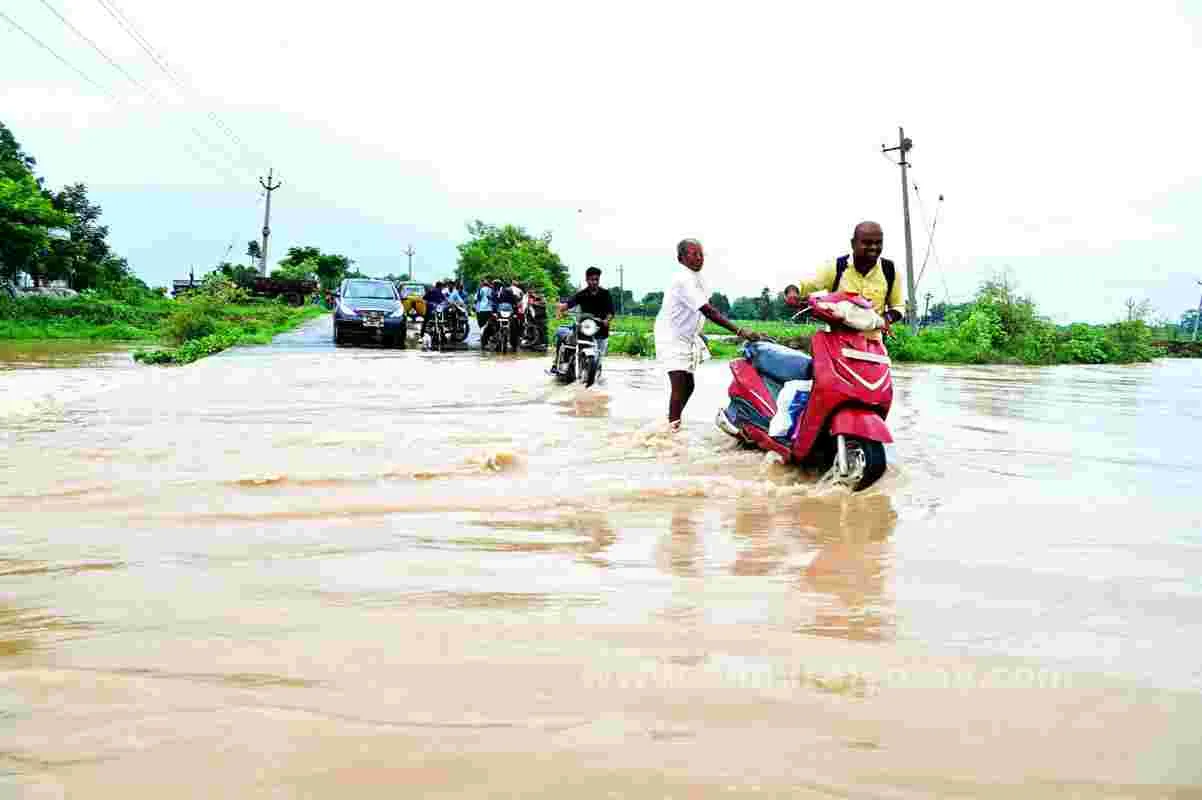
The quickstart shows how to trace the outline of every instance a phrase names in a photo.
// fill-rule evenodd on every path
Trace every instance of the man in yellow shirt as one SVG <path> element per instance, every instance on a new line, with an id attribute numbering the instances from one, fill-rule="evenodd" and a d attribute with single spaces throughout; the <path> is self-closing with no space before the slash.
<path id="1" fill-rule="evenodd" d="M 826 262 L 812 279 L 801 281 L 801 288 L 790 286 L 786 288 L 786 300 L 792 304 L 791 297 L 796 298 L 818 291 L 842 291 L 858 293 L 870 301 L 875 311 L 891 324 L 905 318 L 905 309 L 900 281 L 893 261 L 880 258 L 883 246 L 883 232 L 880 225 L 866 220 L 856 226 L 851 241 L 851 254 Z"/>

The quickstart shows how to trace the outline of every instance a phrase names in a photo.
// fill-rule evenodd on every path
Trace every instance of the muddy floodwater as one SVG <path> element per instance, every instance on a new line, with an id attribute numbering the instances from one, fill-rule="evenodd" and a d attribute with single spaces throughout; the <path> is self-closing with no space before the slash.
<path id="1" fill-rule="evenodd" d="M 897 366 L 890 470 L 874 491 L 855 497 L 739 448 L 711 424 L 729 383 L 726 364 L 705 363 L 681 433 L 665 433 L 666 388 L 653 363 L 611 357 L 598 390 L 557 387 L 544 373 L 548 358 L 333 347 L 327 318 L 261 348 L 239 348 L 180 369 L 135 366 L 127 352 L 63 345 L 0 347 L 0 797 L 256 797 L 1165 797 L 1200 793 L 1202 763 L 1202 361 L 1166 360 L 1147 365 L 1056 368 Z"/>

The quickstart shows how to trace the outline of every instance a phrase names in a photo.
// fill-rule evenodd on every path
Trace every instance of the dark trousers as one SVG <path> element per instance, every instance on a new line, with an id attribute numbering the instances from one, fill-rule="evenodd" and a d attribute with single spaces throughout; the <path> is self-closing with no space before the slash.
<path id="1" fill-rule="evenodd" d="M 491 334 L 492 330 L 486 330 L 491 322 L 494 316 L 492 311 L 481 311 L 477 310 L 476 315 L 477 322 L 481 332 L 481 340 L 482 346 L 486 338 Z"/>

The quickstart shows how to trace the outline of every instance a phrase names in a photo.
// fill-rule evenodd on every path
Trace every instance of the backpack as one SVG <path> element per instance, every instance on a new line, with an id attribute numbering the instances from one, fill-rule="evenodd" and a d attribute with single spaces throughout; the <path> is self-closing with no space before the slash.
<path id="1" fill-rule="evenodd" d="M 880 260 L 882 271 L 886 280 L 886 291 L 883 304 L 887 305 L 889 296 L 891 295 L 896 275 L 894 263 L 890 260 L 882 258 Z M 840 257 L 836 261 L 836 266 L 835 277 L 830 290 L 832 292 L 836 292 L 841 281 L 843 275 L 849 265 L 849 256 L 845 255 Z"/>

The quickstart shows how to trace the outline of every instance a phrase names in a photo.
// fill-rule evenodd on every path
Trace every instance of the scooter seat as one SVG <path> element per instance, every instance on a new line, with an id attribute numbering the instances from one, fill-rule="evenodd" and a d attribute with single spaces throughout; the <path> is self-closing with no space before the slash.
<path id="1" fill-rule="evenodd" d="M 792 380 L 811 380 L 813 373 L 812 358 L 803 352 L 770 342 L 751 342 L 746 345 L 745 353 L 757 371 L 782 384 Z"/>

